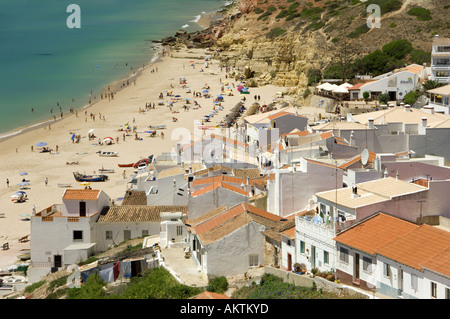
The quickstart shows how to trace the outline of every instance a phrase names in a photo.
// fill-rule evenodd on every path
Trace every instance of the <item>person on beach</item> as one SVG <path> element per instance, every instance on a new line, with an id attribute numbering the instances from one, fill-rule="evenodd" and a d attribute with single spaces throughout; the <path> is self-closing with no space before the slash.
<path id="1" fill-rule="evenodd" d="M 48 179 L 46 176 L 45 181 L 45 186 L 49 185 L 48 184 Z"/>
<path id="2" fill-rule="evenodd" d="M 8 189 L 9 187 L 9 179 L 7 177 L 6 182 Z"/>

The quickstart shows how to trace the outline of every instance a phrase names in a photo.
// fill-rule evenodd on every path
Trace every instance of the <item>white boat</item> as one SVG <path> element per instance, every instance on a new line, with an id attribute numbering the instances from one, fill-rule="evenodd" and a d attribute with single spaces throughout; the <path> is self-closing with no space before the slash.
<path id="1" fill-rule="evenodd" d="M 110 169 L 100 168 L 99 171 L 101 173 L 114 173 L 114 169 Z"/>
<path id="2" fill-rule="evenodd" d="M 118 152 L 108 151 L 98 151 L 99 156 L 108 157 L 116 157 L 118 156 Z"/>

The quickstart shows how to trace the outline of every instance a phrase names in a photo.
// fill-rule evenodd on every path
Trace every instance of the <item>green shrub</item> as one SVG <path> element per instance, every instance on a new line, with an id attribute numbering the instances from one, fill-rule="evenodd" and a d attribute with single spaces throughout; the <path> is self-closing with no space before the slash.
<path id="1" fill-rule="evenodd" d="M 409 15 L 416 16 L 417 20 L 422 21 L 427 21 L 432 20 L 432 18 L 429 10 L 421 7 L 416 7 L 411 9 L 406 13 Z"/>
<path id="2" fill-rule="evenodd" d="M 38 288 L 45 284 L 46 282 L 45 280 L 41 280 L 41 281 L 34 283 L 28 286 L 24 289 L 25 293 L 31 293 L 37 289 Z"/>
<path id="3" fill-rule="evenodd" d="M 388 55 L 398 60 L 398 59 L 402 59 L 409 53 L 413 50 L 413 46 L 412 45 L 408 40 L 401 39 L 399 40 L 395 40 L 390 42 L 382 47 L 382 51 Z"/>
<path id="4" fill-rule="evenodd" d="M 265 35 L 270 38 L 275 38 L 285 33 L 287 31 L 284 29 L 282 29 L 278 27 L 272 29 Z"/>
<path id="5" fill-rule="evenodd" d="M 413 105 L 417 100 L 420 96 L 420 94 L 419 93 L 415 91 L 411 91 L 405 95 L 404 100 L 403 100 L 405 104 Z"/>
<path id="6" fill-rule="evenodd" d="M 360 35 L 369 31 L 370 30 L 366 23 L 357 28 L 352 32 L 348 34 L 348 37 L 351 38 L 356 38 L 360 36 Z"/>
<path id="7" fill-rule="evenodd" d="M 387 93 L 383 93 L 378 95 L 378 100 L 380 104 L 387 104 L 389 101 L 389 95 Z"/>
<path id="8" fill-rule="evenodd" d="M 366 7 L 370 5 L 371 4 L 375 4 L 379 6 L 381 11 L 381 15 L 383 15 L 390 12 L 395 11 L 400 9 L 402 5 L 402 1 L 400 0 L 370 0 L 366 2 Z"/>
<path id="9" fill-rule="evenodd" d="M 223 294 L 228 288 L 228 282 L 226 278 L 227 277 L 221 276 L 219 277 L 217 277 L 210 280 L 208 285 L 206 288 L 206 290 L 212 292 L 221 293 Z"/>

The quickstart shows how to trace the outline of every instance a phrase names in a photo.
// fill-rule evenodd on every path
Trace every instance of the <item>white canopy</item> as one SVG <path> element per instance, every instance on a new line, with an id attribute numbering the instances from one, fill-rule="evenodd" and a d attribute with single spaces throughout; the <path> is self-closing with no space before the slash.
<path id="1" fill-rule="evenodd" d="M 347 93 L 349 92 L 347 88 L 340 86 L 337 87 L 331 91 L 334 93 Z"/>

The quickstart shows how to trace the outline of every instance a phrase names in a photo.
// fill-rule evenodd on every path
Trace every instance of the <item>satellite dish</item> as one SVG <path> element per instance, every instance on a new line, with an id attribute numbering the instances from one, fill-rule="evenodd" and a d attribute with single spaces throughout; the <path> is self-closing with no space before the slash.
<path id="1" fill-rule="evenodd" d="M 369 153 L 367 149 L 364 149 L 361 154 L 361 161 L 363 165 L 366 165 L 368 163 L 369 157 Z"/>

